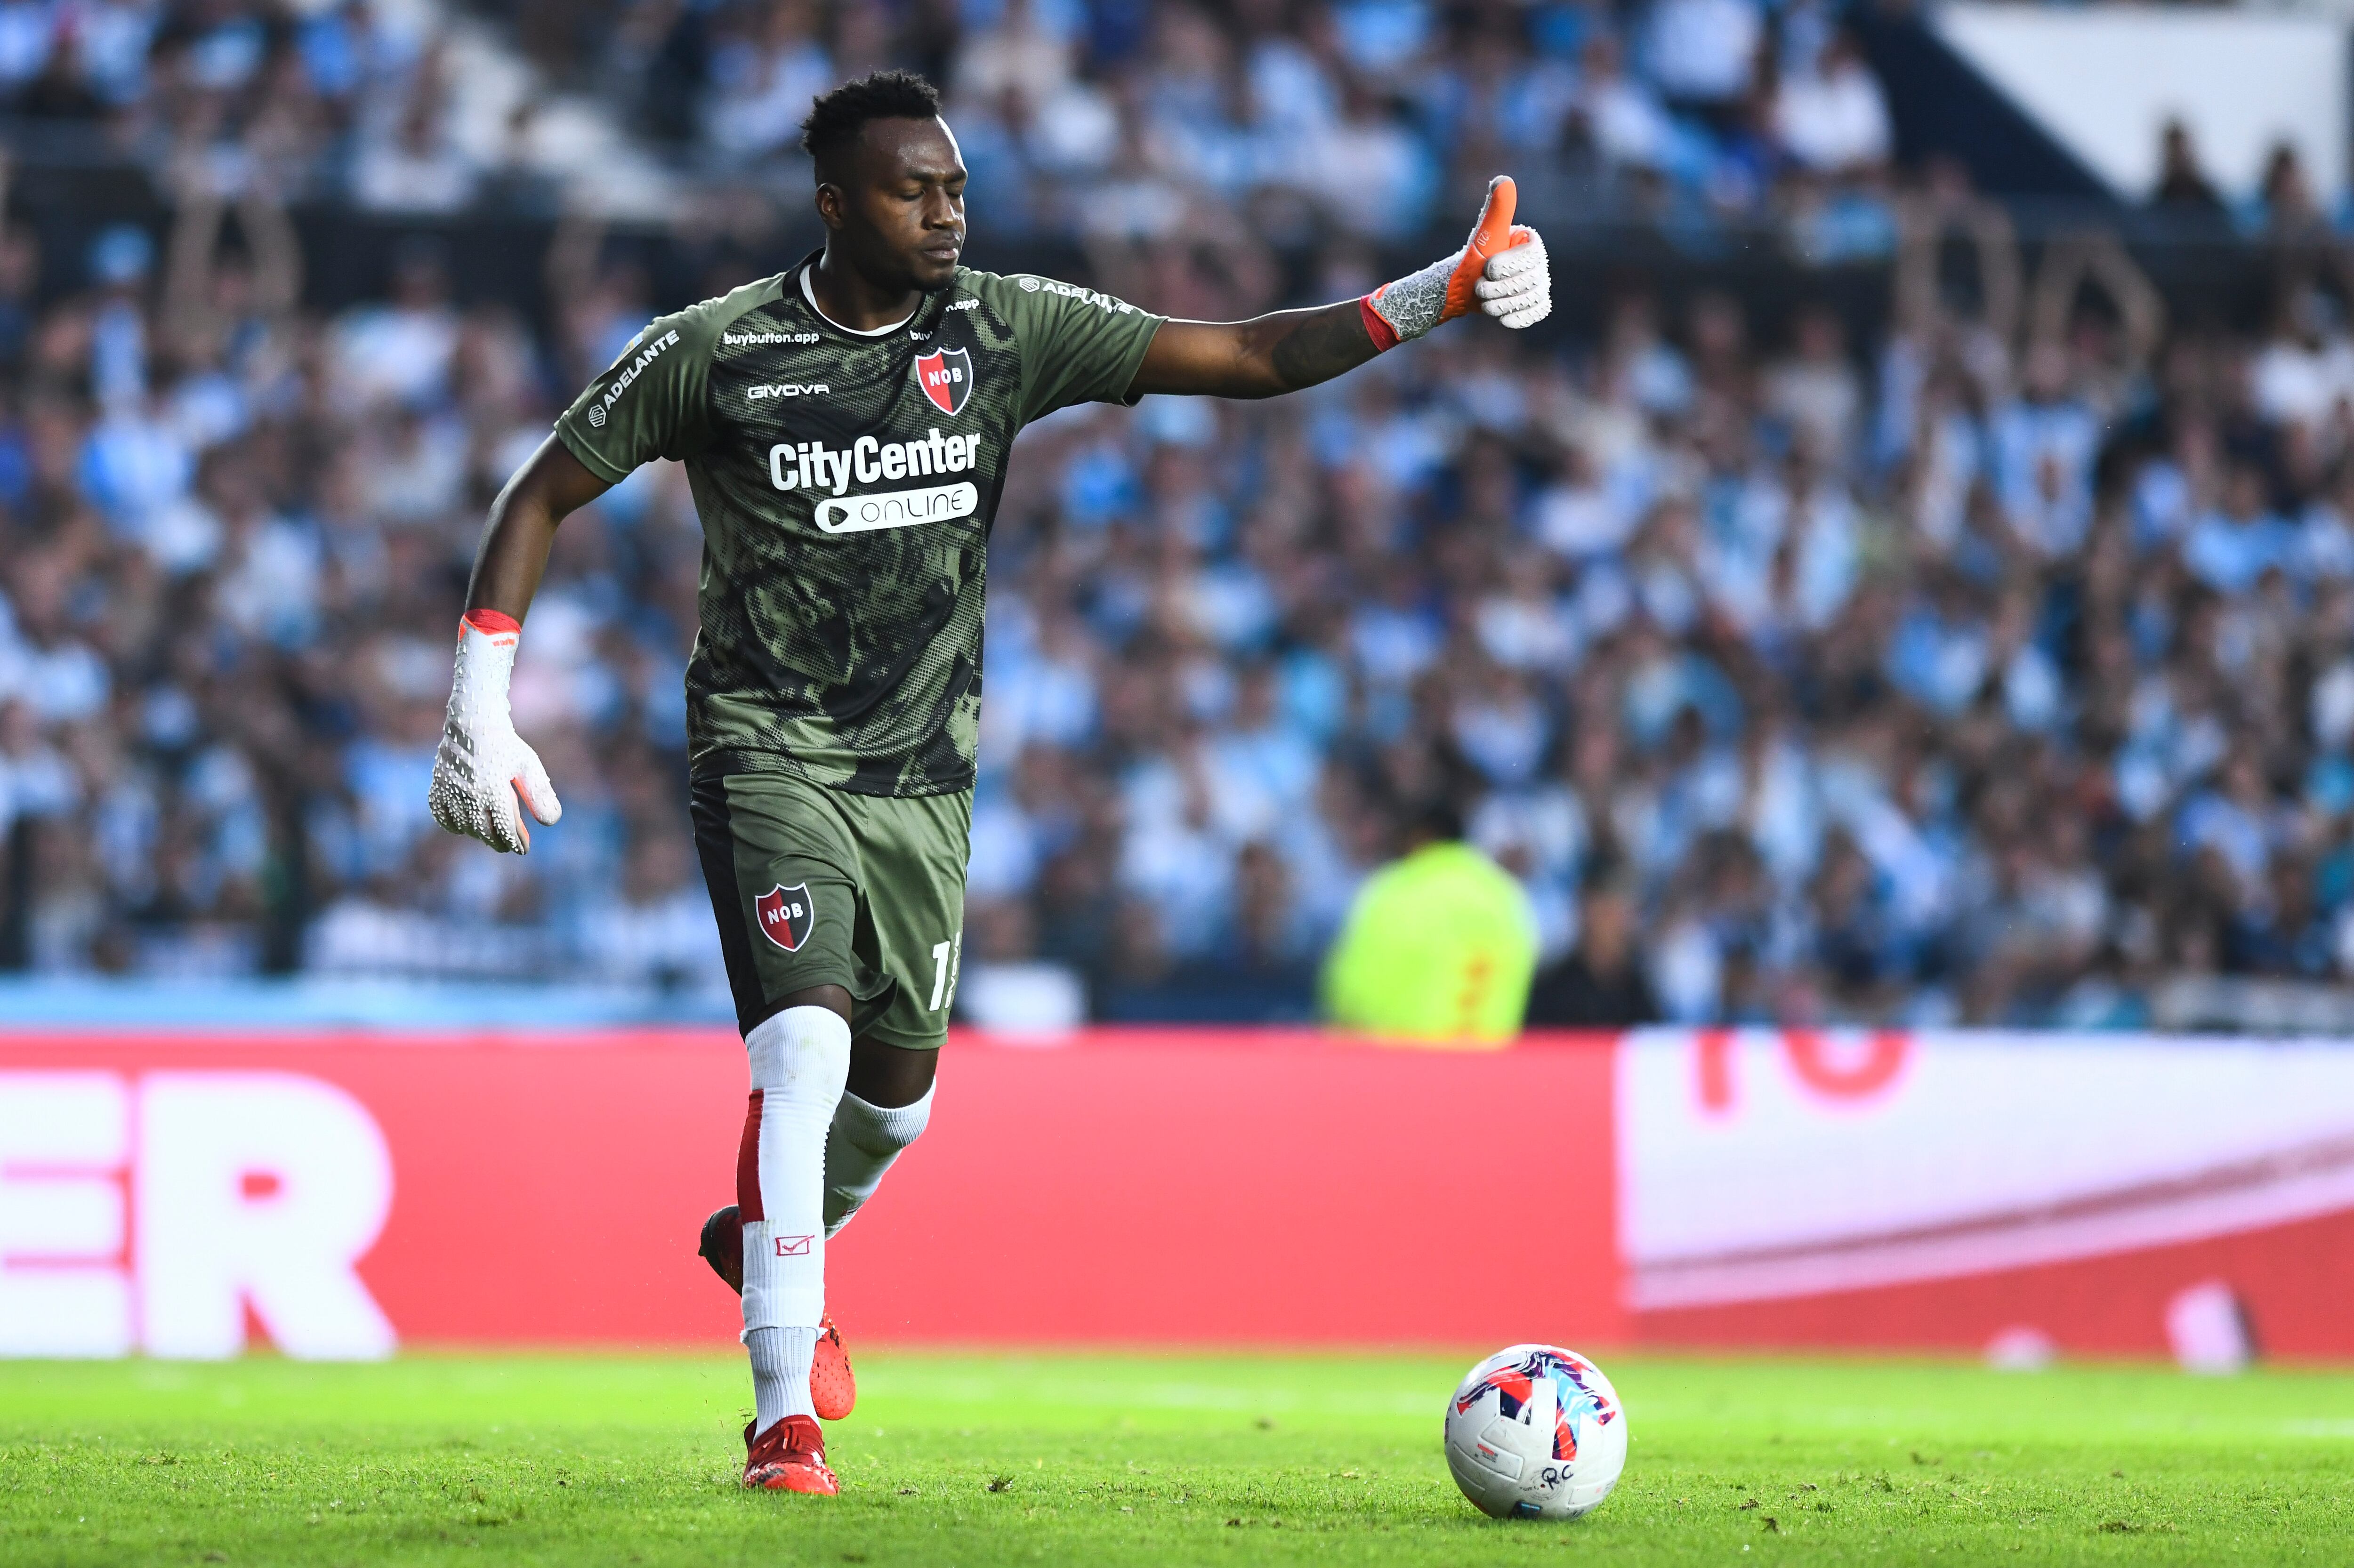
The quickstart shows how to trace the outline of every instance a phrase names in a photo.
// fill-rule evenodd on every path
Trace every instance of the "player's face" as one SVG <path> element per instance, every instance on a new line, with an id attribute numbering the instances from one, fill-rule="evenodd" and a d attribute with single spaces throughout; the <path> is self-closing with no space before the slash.
<path id="1" fill-rule="evenodd" d="M 854 155 L 844 160 L 837 180 L 820 186 L 818 208 L 854 267 L 872 283 L 930 292 L 950 285 L 965 238 L 964 193 L 968 175 L 952 134 L 941 120 L 883 119 L 866 124 Z"/>

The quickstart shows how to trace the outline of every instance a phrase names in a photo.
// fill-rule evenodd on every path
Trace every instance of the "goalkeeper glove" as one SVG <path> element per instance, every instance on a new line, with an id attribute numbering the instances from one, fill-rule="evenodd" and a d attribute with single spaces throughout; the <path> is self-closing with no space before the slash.
<path id="1" fill-rule="evenodd" d="M 1494 177 L 1467 247 L 1445 260 L 1375 290 L 1359 301 L 1365 325 L 1378 351 L 1423 335 L 1437 325 L 1477 309 L 1512 329 L 1523 329 L 1545 318 L 1551 308 L 1549 270 L 1543 241 L 1534 229 L 1512 223 L 1517 190 L 1511 177 Z"/>
<path id="2" fill-rule="evenodd" d="M 540 758 L 514 730 L 509 705 L 509 683 L 519 641 L 519 623 L 501 612 L 479 609 L 463 616 L 443 736 L 436 755 L 428 800 L 432 816 L 446 830 L 479 840 L 502 853 L 527 853 L 531 840 L 523 808 L 544 824 L 557 822 L 562 809 Z"/>

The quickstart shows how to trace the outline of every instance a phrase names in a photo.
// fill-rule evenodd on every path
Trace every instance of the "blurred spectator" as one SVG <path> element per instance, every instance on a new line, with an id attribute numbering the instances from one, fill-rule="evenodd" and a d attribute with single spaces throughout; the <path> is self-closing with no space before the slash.
<path id="1" fill-rule="evenodd" d="M 745 7 L 733 16 L 734 27 L 713 50 L 710 68 L 711 88 L 705 109 L 705 134 L 716 149 L 733 159 L 758 158 L 794 146 L 811 99 L 839 79 L 832 58 L 817 36 L 818 11 L 809 0 L 783 0 L 767 7 Z"/>
<path id="2" fill-rule="evenodd" d="M 1807 69 L 1785 71 L 1776 86 L 1772 122 L 1778 140 L 1796 162 L 1812 170 L 1835 175 L 1871 173 L 1887 161 L 1892 151 L 1892 133 L 1885 97 L 1850 34 L 1837 32 Z"/>
<path id="3" fill-rule="evenodd" d="M 1581 899 L 1576 946 L 1568 955 L 1538 972 L 1531 993 L 1526 1023 L 1532 1028 L 1619 1028 L 1659 1022 L 1662 1015 L 1638 953 L 1636 887 L 1623 870 L 1604 863 L 1591 872 Z"/>
<path id="4" fill-rule="evenodd" d="M 1670 119 L 1650 85 L 1626 74 L 1617 40 L 1599 32 L 1585 46 L 1581 111 L 1586 138 L 1605 166 L 1661 171 L 1675 165 L 1682 151 L 1681 131 Z"/>
<path id="5" fill-rule="evenodd" d="M 1646 53 L 1650 76 L 1667 100 L 1709 113 L 1726 114 L 1750 91 L 1765 37 L 1765 15 L 1755 0 L 1651 0 Z"/>
<path id="6" fill-rule="evenodd" d="M 406 88 L 397 93 L 387 93 L 363 120 L 352 178 L 353 195 L 360 206 L 385 210 L 424 214 L 451 212 L 466 207 L 472 200 L 479 172 L 451 137 L 446 54 L 438 47 L 411 70 Z"/>
<path id="7" fill-rule="evenodd" d="M 2149 199 L 2154 207 L 2188 216 L 2221 215 L 2226 205 L 2201 168 L 2189 128 L 2179 119 L 2168 119 L 2161 132 L 2161 163 L 2159 177 Z"/>

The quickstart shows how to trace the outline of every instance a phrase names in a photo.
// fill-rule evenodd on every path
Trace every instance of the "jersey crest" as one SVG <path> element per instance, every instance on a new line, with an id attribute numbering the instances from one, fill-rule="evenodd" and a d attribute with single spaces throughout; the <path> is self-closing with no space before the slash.
<path id="1" fill-rule="evenodd" d="M 963 348 L 944 349 L 915 358 L 914 368 L 920 386 L 930 401 L 949 416 L 963 410 L 976 383 L 970 354 Z"/>

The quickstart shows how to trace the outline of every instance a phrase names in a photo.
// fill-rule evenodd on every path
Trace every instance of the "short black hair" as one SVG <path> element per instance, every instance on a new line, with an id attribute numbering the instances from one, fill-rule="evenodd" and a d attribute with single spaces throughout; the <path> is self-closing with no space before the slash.
<path id="1" fill-rule="evenodd" d="M 867 122 L 880 119 L 931 119 L 938 115 L 942 102 L 938 90 L 920 74 L 896 69 L 876 71 L 842 84 L 813 100 L 811 111 L 801 123 L 802 147 L 815 159 L 822 160 L 828 153 L 854 142 Z"/>
<path id="2" fill-rule="evenodd" d="M 1606 839 L 1596 845 L 1588 855 L 1580 884 L 1584 896 L 1630 896 L 1638 890 L 1633 869 L 1617 845 Z"/>
<path id="3" fill-rule="evenodd" d="M 1466 832 L 1463 813 L 1454 800 L 1446 793 L 1430 793 L 1411 800 L 1406 804 L 1405 820 L 1408 832 L 1433 841 L 1451 842 L 1462 840 Z"/>

